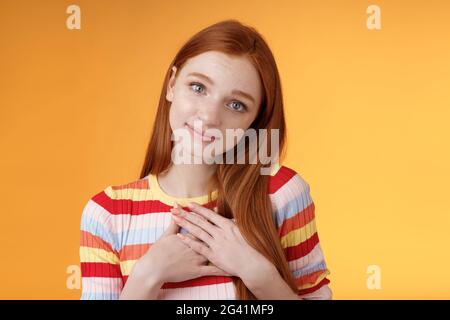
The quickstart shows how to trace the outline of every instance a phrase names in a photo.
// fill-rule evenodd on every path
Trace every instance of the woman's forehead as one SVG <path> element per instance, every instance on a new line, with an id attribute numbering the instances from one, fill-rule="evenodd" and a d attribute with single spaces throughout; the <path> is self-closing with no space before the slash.
<path id="1" fill-rule="evenodd" d="M 215 51 L 208 51 L 193 57 L 187 60 L 180 73 L 185 77 L 192 77 L 209 78 L 213 84 L 219 83 L 222 85 L 227 85 L 235 87 L 235 89 L 250 91 L 254 96 L 258 96 L 261 88 L 259 73 L 258 72 L 249 59 L 243 56 L 234 56 Z"/>
<path id="2" fill-rule="evenodd" d="M 249 59 L 243 56 L 234 56 L 220 52 L 214 51 L 207 51 L 191 58 L 187 60 L 183 68 L 185 75 L 189 72 L 201 72 L 210 75 L 218 74 L 229 75 L 236 75 L 245 76 L 246 74 L 251 75 L 257 73 L 257 71 Z"/>

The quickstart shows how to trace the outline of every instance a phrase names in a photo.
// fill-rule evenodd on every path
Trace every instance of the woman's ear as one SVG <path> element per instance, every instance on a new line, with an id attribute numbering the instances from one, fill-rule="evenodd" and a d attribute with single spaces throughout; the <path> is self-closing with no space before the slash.
<path id="1" fill-rule="evenodd" d="M 175 75 L 177 70 L 176 66 L 173 66 L 172 69 L 172 73 L 170 78 L 168 82 L 167 90 L 166 95 L 166 100 L 172 102 L 174 94 L 173 91 L 173 87 L 175 83 Z"/>

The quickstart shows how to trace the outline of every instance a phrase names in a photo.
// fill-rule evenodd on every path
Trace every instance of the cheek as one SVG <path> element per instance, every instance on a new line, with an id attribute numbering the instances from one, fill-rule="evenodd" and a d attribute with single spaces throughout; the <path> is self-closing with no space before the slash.
<path id="1" fill-rule="evenodd" d="M 228 117 L 227 116 L 226 123 L 224 123 L 224 128 L 240 129 L 244 130 L 244 131 L 248 129 L 253 121 L 253 116 L 249 115 L 240 115 L 242 116 L 234 117 Z"/>
<path id="2" fill-rule="evenodd" d="M 174 99 L 170 107 L 169 115 L 169 119 L 172 129 L 177 128 L 183 127 L 185 122 L 189 120 L 194 116 L 196 111 L 194 106 L 195 106 L 194 102 L 191 98 L 183 96 L 178 95 L 177 99 Z"/>
<path id="3" fill-rule="evenodd" d="M 235 146 L 236 146 L 238 142 L 242 137 L 245 132 L 250 126 L 254 119 L 252 115 L 241 116 L 237 117 L 229 116 L 225 118 L 226 120 L 222 124 L 224 125 L 221 129 L 223 140 L 217 142 L 220 146 L 222 152 L 226 152 L 230 150 Z M 237 138 L 231 139 L 233 133 L 237 134 Z M 229 137 L 227 135 L 227 129 L 231 129 Z M 242 133 L 240 130 L 237 129 L 242 129 Z"/>

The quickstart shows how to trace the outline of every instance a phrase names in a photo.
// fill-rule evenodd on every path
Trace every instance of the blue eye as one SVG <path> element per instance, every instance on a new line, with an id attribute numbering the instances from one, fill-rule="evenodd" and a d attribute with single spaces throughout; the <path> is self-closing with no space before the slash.
<path id="1" fill-rule="evenodd" d="M 234 99 L 231 103 L 232 106 L 231 107 L 232 110 L 238 112 L 244 112 L 247 110 L 247 106 L 243 103 L 239 101 L 235 100 Z M 203 84 L 196 82 L 192 82 L 188 84 L 196 94 L 201 94 L 205 91 L 205 87 Z"/>
<path id="2" fill-rule="evenodd" d="M 202 93 L 194 88 L 202 88 L 200 89 L 204 90 L 204 86 L 202 84 L 193 82 L 194 83 L 190 83 L 189 86 L 193 87 L 194 92 L 198 93 Z"/>
<path id="3" fill-rule="evenodd" d="M 233 106 L 231 108 L 236 111 L 241 112 L 245 111 L 246 110 L 246 106 L 242 103 L 238 101 L 233 101 L 231 104 L 237 103 L 237 108 L 235 108 L 236 104 Z"/>

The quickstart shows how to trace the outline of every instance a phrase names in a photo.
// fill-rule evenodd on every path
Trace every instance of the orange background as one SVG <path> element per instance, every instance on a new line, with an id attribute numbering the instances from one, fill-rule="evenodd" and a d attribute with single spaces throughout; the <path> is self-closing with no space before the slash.
<path id="1" fill-rule="evenodd" d="M 0 125 L 2 218 L 0 238 L 2 282 L 0 286 L 0 299 L 79 299 L 81 290 L 66 288 L 66 267 L 78 264 L 79 227 L 82 208 L 90 197 L 109 185 L 126 183 L 138 178 L 153 121 L 165 70 L 181 45 L 195 32 L 222 19 L 234 18 L 257 28 L 267 40 L 277 60 L 283 84 L 289 138 L 286 165 L 296 169 L 310 185 L 315 204 L 319 234 L 328 267 L 334 299 L 387 299 L 450 298 L 450 256 L 449 252 L 450 202 L 448 183 L 450 176 L 450 2 L 446 1 L 216 1 L 17 1 L 0 2 Z M 368 30 L 366 9 L 372 3 L 381 7 L 382 30 Z M 81 30 L 66 29 L 67 8 L 72 3 L 81 7 Z M 378 265 L 381 269 L 381 290 L 369 290 L 366 285 L 368 265 Z"/>

